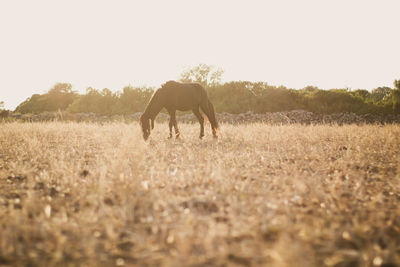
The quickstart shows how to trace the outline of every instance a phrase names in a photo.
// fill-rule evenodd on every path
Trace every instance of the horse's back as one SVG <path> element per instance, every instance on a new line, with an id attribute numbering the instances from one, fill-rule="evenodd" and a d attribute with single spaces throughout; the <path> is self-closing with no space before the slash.
<path id="1" fill-rule="evenodd" d="M 173 81 L 169 81 L 162 86 L 163 93 L 166 99 L 166 105 L 172 108 L 175 108 L 179 110 L 188 110 L 196 108 L 204 98 L 207 94 L 203 86 L 197 83 L 181 83 Z"/>
<path id="2" fill-rule="evenodd" d="M 173 81 L 169 81 L 163 85 L 161 89 L 165 89 L 170 92 L 168 93 L 172 93 L 176 92 L 182 94 L 186 94 L 201 93 L 205 92 L 205 90 L 203 86 L 198 83 L 182 83 Z"/>

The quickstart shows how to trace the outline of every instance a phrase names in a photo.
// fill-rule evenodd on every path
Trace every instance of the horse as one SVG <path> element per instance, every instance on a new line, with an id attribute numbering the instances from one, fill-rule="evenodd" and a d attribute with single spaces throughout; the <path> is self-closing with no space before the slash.
<path id="1" fill-rule="evenodd" d="M 173 126 L 175 130 L 175 137 L 179 139 L 180 133 L 176 119 L 176 111 L 186 111 L 191 110 L 197 118 L 200 124 L 200 139 L 204 138 L 204 116 L 200 113 L 200 109 L 204 112 L 210 122 L 213 136 L 216 139 L 219 126 L 216 116 L 215 109 L 208 96 L 207 92 L 204 87 L 197 83 L 182 83 L 174 81 L 169 81 L 164 84 L 154 93 L 140 118 L 140 123 L 142 130 L 144 140 L 147 140 L 152 129 L 154 129 L 154 121 L 159 112 L 164 108 L 166 109 L 170 116 L 169 123 L 169 138 L 173 138 L 172 131 Z"/>

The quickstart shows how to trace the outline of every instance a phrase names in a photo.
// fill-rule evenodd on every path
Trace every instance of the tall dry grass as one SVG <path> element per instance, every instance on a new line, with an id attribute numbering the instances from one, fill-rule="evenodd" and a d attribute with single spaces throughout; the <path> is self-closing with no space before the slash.
<path id="1" fill-rule="evenodd" d="M 198 140 L 199 125 L 180 124 L 183 139 L 167 140 L 168 124 L 158 124 L 148 143 L 144 142 L 138 125 L 117 123 L 104 125 L 67 123 L 0 124 L 0 265 L 43 266 L 122 266 L 145 265 L 184 266 L 262 265 L 267 266 L 398 266 L 400 262 L 400 186 L 400 125 L 376 126 L 271 126 L 260 124 L 233 126 L 223 124 L 220 138 L 214 141 L 208 128 L 206 140 Z"/>

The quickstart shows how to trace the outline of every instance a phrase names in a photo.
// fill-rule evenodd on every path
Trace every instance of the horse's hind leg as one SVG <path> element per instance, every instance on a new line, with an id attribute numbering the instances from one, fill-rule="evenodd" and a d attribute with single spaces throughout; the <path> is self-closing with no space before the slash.
<path id="1" fill-rule="evenodd" d="M 174 121 L 176 120 L 175 116 L 175 112 L 177 111 L 168 110 L 169 116 L 170 114 L 169 123 L 169 138 L 172 138 L 172 128 L 174 125 Z M 176 132 L 176 129 L 175 130 Z"/>
<path id="2" fill-rule="evenodd" d="M 173 123 L 171 118 L 170 116 L 169 125 L 169 138 L 172 138 L 172 131 Z"/>
<path id="3" fill-rule="evenodd" d="M 204 118 L 200 112 L 199 109 L 199 107 L 196 108 L 192 110 L 192 111 L 197 118 L 200 124 L 200 135 L 199 137 L 201 140 L 203 136 L 204 138 Z"/>
<path id="4" fill-rule="evenodd" d="M 173 125 L 175 129 L 175 134 L 176 138 L 179 138 L 180 134 L 177 124 L 176 117 L 176 112 L 175 110 L 168 113 L 170 113 L 170 136 L 172 137 L 172 127 L 171 125 Z"/>
<path id="5" fill-rule="evenodd" d="M 211 126 L 212 132 L 214 138 L 218 138 L 217 134 L 217 130 L 213 122 L 213 120 L 215 123 L 215 116 L 211 110 L 209 109 L 208 104 L 200 103 L 200 107 L 207 117 L 209 121 Z M 213 116 L 214 117 L 214 121 L 213 118 Z"/>

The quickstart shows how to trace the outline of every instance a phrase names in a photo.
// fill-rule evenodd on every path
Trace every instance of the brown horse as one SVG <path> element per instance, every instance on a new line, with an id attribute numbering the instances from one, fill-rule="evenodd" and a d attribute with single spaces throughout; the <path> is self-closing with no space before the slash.
<path id="1" fill-rule="evenodd" d="M 194 83 L 181 83 L 173 81 L 168 81 L 159 88 L 153 95 L 140 119 L 140 123 L 143 131 L 143 136 L 146 141 L 149 136 L 151 129 L 154 129 L 154 121 L 159 112 L 164 108 L 167 110 L 170 116 L 169 125 L 169 138 L 172 138 L 172 127 L 174 127 L 176 138 L 178 138 L 180 134 L 177 124 L 176 117 L 176 110 L 184 111 L 191 110 L 197 118 L 200 124 L 200 140 L 204 135 L 204 118 L 200 112 L 199 107 L 204 112 L 211 124 L 212 132 L 214 137 L 217 138 L 218 124 L 213 104 L 209 100 L 206 90 L 200 84 Z"/>

